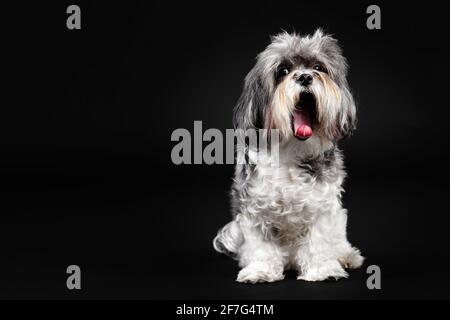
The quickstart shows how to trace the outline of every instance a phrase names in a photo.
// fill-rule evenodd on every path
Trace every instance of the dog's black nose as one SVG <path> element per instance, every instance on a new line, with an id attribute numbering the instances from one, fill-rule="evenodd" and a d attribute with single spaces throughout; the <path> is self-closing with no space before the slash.
<path id="1" fill-rule="evenodd" d="M 307 86 L 311 84 L 313 80 L 313 79 L 312 75 L 306 73 L 299 75 L 298 82 L 303 86 Z"/>

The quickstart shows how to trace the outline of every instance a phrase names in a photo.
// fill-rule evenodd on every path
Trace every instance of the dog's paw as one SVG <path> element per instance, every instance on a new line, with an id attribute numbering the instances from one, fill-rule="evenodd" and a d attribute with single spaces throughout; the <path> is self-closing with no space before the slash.
<path id="1" fill-rule="evenodd" d="M 364 261 L 364 257 L 362 257 L 359 250 L 355 248 L 353 248 L 351 252 L 347 255 L 339 259 L 340 264 L 345 268 L 354 269 L 361 267 Z"/>
<path id="2" fill-rule="evenodd" d="M 298 280 L 313 281 L 322 281 L 331 278 L 337 280 L 341 278 L 347 278 L 348 274 L 342 267 L 339 262 L 335 260 L 324 262 L 319 265 L 310 266 L 305 270 L 303 270 L 301 274 L 297 277 Z"/>
<path id="3" fill-rule="evenodd" d="M 279 268 L 275 268 L 265 263 L 255 263 L 250 265 L 240 270 L 236 280 L 237 282 L 246 283 L 252 283 L 252 284 L 264 282 L 273 282 L 278 281 L 284 279 L 283 270 Z"/>

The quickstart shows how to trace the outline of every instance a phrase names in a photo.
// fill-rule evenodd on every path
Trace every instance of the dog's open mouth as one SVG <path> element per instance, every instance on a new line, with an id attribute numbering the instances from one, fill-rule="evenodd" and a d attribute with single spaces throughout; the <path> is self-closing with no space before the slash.
<path id="1" fill-rule="evenodd" d="M 316 100 L 313 94 L 308 92 L 302 92 L 300 95 L 299 100 L 293 113 L 293 126 L 294 134 L 298 139 L 305 140 L 309 139 L 313 134 L 313 124 L 315 119 L 316 105 Z"/>

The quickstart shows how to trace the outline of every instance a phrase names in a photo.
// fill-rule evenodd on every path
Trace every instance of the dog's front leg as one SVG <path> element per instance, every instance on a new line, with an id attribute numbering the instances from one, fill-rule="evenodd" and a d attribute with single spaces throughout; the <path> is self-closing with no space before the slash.
<path id="1" fill-rule="evenodd" d="M 254 283 L 263 282 L 272 282 L 284 279 L 283 273 L 286 257 L 280 247 L 275 243 L 265 239 L 263 234 L 254 218 L 248 216 L 240 215 L 238 221 L 245 240 L 239 250 L 238 256 L 241 269 L 237 277 L 238 282 Z"/>
<path id="2" fill-rule="evenodd" d="M 297 253 L 296 259 L 297 267 L 299 271 L 298 279 L 309 281 L 321 281 L 330 278 L 339 279 L 349 276 L 343 267 L 356 268 L 360 267 L 364 259 L 356 248 L 353 248 L 347 240 L 346 233 L 347 214 L 345 209 L 338 207 L 337 209 L 328 213 L 321 213 L 311 225 L 308 234 L 300 246 Z"/>

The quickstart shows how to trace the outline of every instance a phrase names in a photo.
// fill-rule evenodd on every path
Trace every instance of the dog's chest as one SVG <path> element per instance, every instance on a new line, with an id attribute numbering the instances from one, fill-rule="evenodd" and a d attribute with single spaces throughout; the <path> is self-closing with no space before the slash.
<path id="1" fill-rule="evenodd" d="M 274 208 L 282 209 L 283 212 L 297 209 L 301 209 L 306 206 L 316 206 L 318 202 L 323 204 L 323 201 L 331 195 L 335 194 L 337 190 L 331 181 L 324 176 L 323 172 L 313 170 L 294 164 L 291 165 L 283 165 L 279 167 L 263 166 L 257 166 L 254 174 L 251 180 L 251 187 L 249 190 L 253 196 L 261 201 L 269 201 Z"/>
<path id="2" fill-rule="evenodd" d="M 290 165 L 282 165 L 278 167 L 268 166 L 257 166 L 251 179 L 248 191 L 248 211 L 258 216 L 262 224 L 276 237 L 283 238 L 283 242 L 289 242 L 293 241 L 292 237 L 298 238 L 307 233 L 309 226 L 316 215 L 328 210 L 336 204 L 340 189 L 340 183 L 331 179 L 322 172 L 312 172 L 310 167 L 306 168 L 295 164 Z"/>

